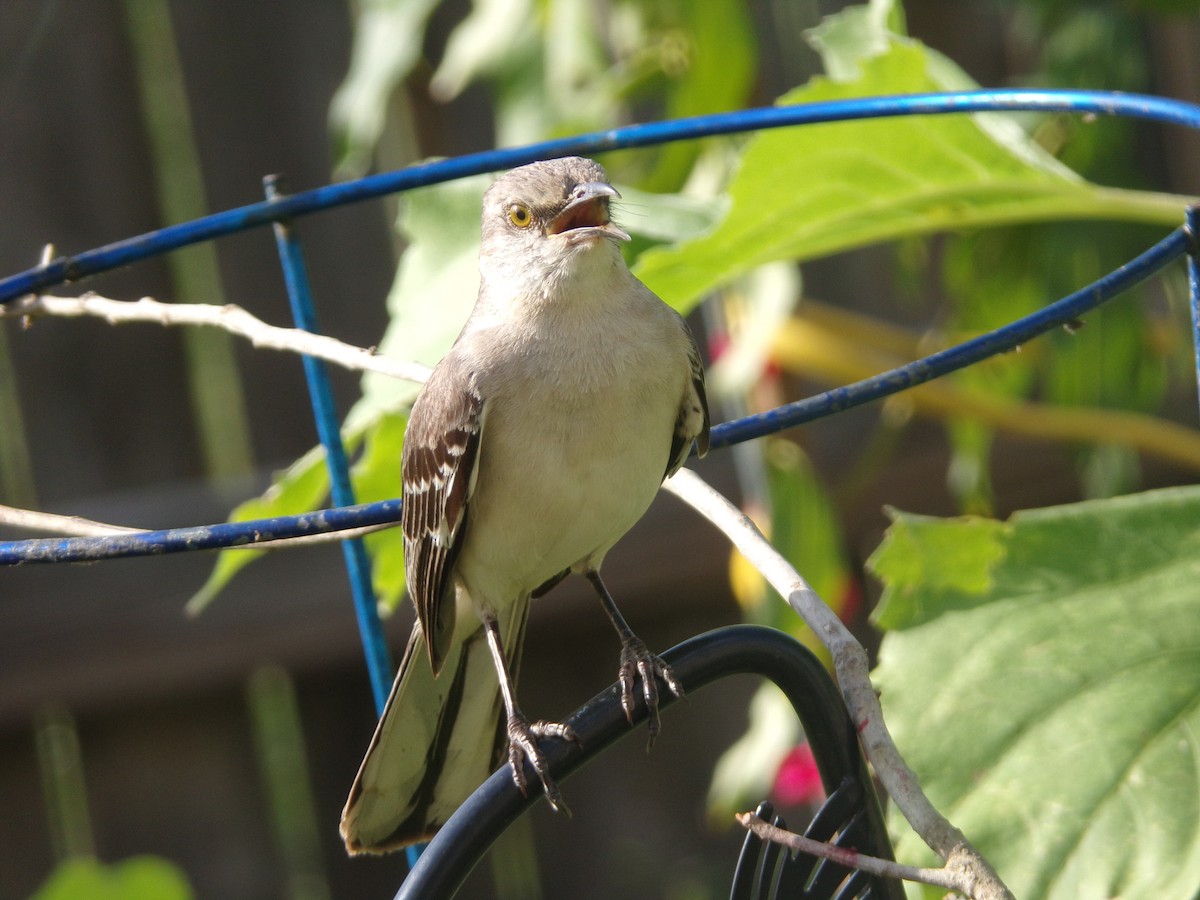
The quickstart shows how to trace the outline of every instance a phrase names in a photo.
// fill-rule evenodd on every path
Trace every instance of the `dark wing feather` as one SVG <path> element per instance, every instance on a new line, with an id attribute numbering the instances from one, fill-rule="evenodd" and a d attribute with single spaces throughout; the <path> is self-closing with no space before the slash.
<path id="1" fill-rule="evenodd" d="M 690 381 L 686 385 L 678 413 L 674 431 L 664 479 L 675 473 L 688 458 L 694 440 L 698 455 L 702 457 L 709 451 L 710 417 L 706 395 L 703 364 L 693 338 L 689 346 Z"/>
<path id="2" fill-rule="evenodd" d="M 402 516 L 407 585 L 430 650 L 431 663 L 435 674 L 439 671 L 454 629 L 455 609 L 452 569 L 465 532 L 483 421 L 484 401 L 465 381 L 452 378 L 449 366 L 439 366 L 415 404 L 408 426 L 402 458 L 403 502 Z"/>

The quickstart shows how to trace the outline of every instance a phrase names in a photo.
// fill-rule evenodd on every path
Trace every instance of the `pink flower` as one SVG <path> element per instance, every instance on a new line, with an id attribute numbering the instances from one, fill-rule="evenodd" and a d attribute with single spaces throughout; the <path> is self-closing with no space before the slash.
<path id="1" fill-rule="evenodd" d="M 818 803 L 824 799 L 825 795 L 820 775 L 809 744 L 804 743 L 794 748 L 783 760 L 776 773 L 772 793 L 777 805 L 796 805 L 806 803 Z"/>

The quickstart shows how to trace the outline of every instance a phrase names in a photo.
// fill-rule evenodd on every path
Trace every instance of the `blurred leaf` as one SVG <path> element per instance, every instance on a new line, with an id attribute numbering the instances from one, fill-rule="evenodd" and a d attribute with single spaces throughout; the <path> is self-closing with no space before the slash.
<path id="1" fill-rule="evenodd" d="M 1043 276 L 1043 269 L 1030 261 L 1039 257 L 1034 228 L 1007 228 L 949 236 L 942 244 L 942 279 L 948 296 L 954 299 L 949 326 L 965 336 L 984 333 L 1034 311 L 1056 295 Z M 982 422 L 959 416 L 947 421 L 952 453 L 947 482 L 963 511 L 978 514 L 991 513 L 992 499 L 989 462 L 994 429 Z M 971 366 L 950 376 L 952 383 L 993 398 L 1023 399 L 1029 395 L 1035 382 L 1035 368 L 1045 354 L 1034 353 L 1006 354 L 1002 363 Z"/>
<path id="2" fill-rule="evenodd" d="M 318 821 L 312 774 L 305 749 L 305 739 L 296 684 L 290 674 L 281 666 L 270 664 L 257 667 L 246 682 L 246 704 L 251 725 L 259 777 L 274 839 L 274 863 L 284 871 L 275 875 L 278 893 L 289 900 L 330 900 L 330 891 L 321 846 L 322 828 Z"/>
<path id="3" fill-rule="evenodd" d="M 458 96 L 471 81 L 483 75 L 495 73 L 500 67 L 513 64 L 514 50 L 530 43 L 538 21 L 532 0 L 473 0 L 471 11 L 453 31 L 448 40 L 442 60 L 432 80 L 431 89 L 438 99 L 448 100 Z"/>
<path id="4" fill-rule="evenodd" d="M 379 345 L 379 352 L 398 359 L 417 361 L 432 366 L 442 357 L 460 331 L 477 297 L 479 280 L 478 267 L 481 197 L 492 178 L 479 176 L 404 193 L 396 229 L 408 244 L 403 254 L 387 302 L 389 323 Z M 419 385 L 369 371 L 362 378 L 363 395 L 347 417 L 347 427 L 353 428 L 377 420 L 382 413 L 406 409 L 417 396 Z"/>
<path id="5" fill-rule="evenodd" d="M 744 107 L 750 97 L 756 75 L 757 49 L 752 21 L 745 0 L 708 0 L 701 2 L 682 1 L 657 3 L 659 42 L 659 67 L 663 73 L 664 118 L 678 118 L 725 111 Z M 682 187 L 703 144 L 695 141 L 671 142 L 658 150 L 654 170 L 639 182 L 648 190 L 665 191 L 678 190 Z"/>
<path id="6" fill-rule="evenodd" d="M 763 462 L 771 507 L 770 542 L 803 576 L 835 613 L 842 614 L 847 600 L 852 594 L 852 582 L 842 540 L 841 528 L 832 504 L 802 450 L 790 441 L 776 437 L 767 441 Z M 803 622 L 791 609 L 739 555 L 735 553 L 732 572 L 735 592 L 750 620 L 782 630 L 795 636 L 825 660 L 829 654 Z"/>
<path id="7" fill-rule="evenodd" d="M 993 493 L 989 464 L 989 456 L 993 441 L 993 430 L 978 419 L 964 417 L 950 419 L 946 424 L 952 452 L 946 475 L 947 485 L 957 502 L 960 511 L 968 514 L 987 515 L 993 511 Z"/>
<path id="8" fill-rule="evenodd" d="M 1084 326 L 1056 340 L 1053 363 L 1046 374 L 1045 387 L 1049 399 L 1065 405 L 1087 405 L 1136 410 L 1154 408 L 1161 400 L 1168 381 L 1167 358 L 1148 343 L 1147 326 L 1151 315 L 1141 303 L 1114 303 L 1088 316 Z"/>
<path id="9" fill-rule="evenodd" d="M 125 0 L 123 6 L 150 164 L 144 174 L 153 178 L 159 216 L 164 223 L 190 221 L 210 212 L 199 151 L 188 100 L 185 75 L 168 0 Z M 181 331 L 192 418 L 208 475 L 216 477 L 240 476 L 253 471 L 254 457 L 244 383 L 237 364 L 233 336 L 218 328 L 188 328 Z M 203 241 L 164 256 L 175 299 L 222 305 L 226 302 L 215 243 Z"/>
<path id="10" fill-rule="evenodd" d="M 802 738 L 803 733 L 794 709 L 784 693 L 770 681 L 756 691 L 748 707 L 748 723 L 746 732 L 722 754 L 715 765 L 706 801 L 708 820 L 716 827 L 725 828 L 734 814 L 756 806 L 758 802 L 768 797 L 781 763 Z"/>
<path id="11" fill-rule="evenodd" d="M 190 900 L 194 895 L 182 871 L 170 861 L 155 856 L 136 856 L 115 864 L 106 865 L 92 858 L 74 858 L 61 863 L 34 896 L 34 900 Z"/>
<path id="12" fill-rule="evenodd" d="M 807 32 L 808 41 L 820 52 L 826 75 L 834 81 L 851 82 L 859 78 L 862 61 L 888 53 L 893 40 L 906 34 L 903 7 L 894 0 L 869 0 L 868 3 L 850 6 L 839 13 L 825 17 L 820 24 Z"/>
<path id="13" fill-rule="evenodd" d="M 690 309 L 706 292 L 759 265 L 779 259 L 804 260 L 902 236 L 1020 221 L 1098 217 L 1177 224 L 1186 199 L 1093 186 L 1071 174 L 1009 123 L 994 116 L 935 116 L 847 122 L 761 132 L 749 140 L 729 189 L 730 207 L 724 219 L 706 235 L 673 247 L 651 249 L 639 258 L 636 272 L 654 291 L 680 310 Z M 885 52 L 861 60 L 854 81 L 819 78 L 780 99 L 782 104 L 800 104 L 850 97 L 940 90 L 948 80 L 965 81 L 965 75 L 947 76 L 953 64 L 912 40 L 891 35 Z"/>
<path id="14" fill-rule="evenodd" d="M 532 91 L 542 96 L 542 105 L 550 116 L 546 121 L 545 135 L 574 133 L 617 121 L 618 114 L 612 87 L 604 76 L 610 64 L 604 41 L 607 29 L 606 16 L 592 0 L 546 0 L 541 7 L 544 12 L 541 45 L 540 83 Z"/>
<path id="15" fill-rule="evenodd" d="M 401 496 L 402 487 L 400 462 L 407 416 L 400 414 L 382 415 L 366 436 L 364 452 L 352 470 L 352 477 L 357 499 L 364 504 Z M 374 588 L 378 602 L 391 608 L 395 607 L 403 595 L 405 584 L 404 557 L 402 533 L 398 527 L 370 533 L 365 539 L 370 554 Z"/>
<path id="16" fill-rule="evenodd" d="M 1019 897 L 1188 897 L 1200 888 L 1200 742 L 1200 582 L 1194 577 L 1200 550 L 1200 488 L 1188 487 L 1015 514 L 1007 523 L 975 519 L 939 521 L 897 513 L 886 542 L 869 563 L 885 583 L 885 605 L 878 622 L 894 630 L 884 637 L 875 678 L 893 736 L 934 804 L 964 830 Z M 910 832 L 896 846 L 898 857 L 915 863 L 923 852 Z"/>
<path id="17" fill-rule="evenodd" d="M 835 613 L 841 613 L 850 583 L 849 569 L 842 537 L 842 530 L 832 503 L 803 451 L 793 443 L 781 439 L 770 441 L 765 456 L 772 507 L 772 542 Z M 808 630 L 780 597 L 771 607 L 785 612 L 792 623 L 787 631 Z"/>
<path id="18" fill-rule="evenodd" d="M 231 513 L 228 522 L 241 522 L 256 519 L 298 514 L 316 509 L 329 492 L 329 481 L 323 448 L 315 447 L 278 475 L 267 491 L 238 505 Z M 242 548 L 221 550 L 207 581 L 185 606 L 191 616 L 201 613 L 238 572 L 268 551 Z"/>
<path id="19" fill-rule="evenodd" d="M 714 361 L 707 376 L 708 389 L 711 396 L 718 398 L 745 396 L 762 377 L 772 361 L 778 331 L 792 315 L 801 296 L 801 279 L 798 267 L 787 263 L 772 263 L 758 268 L 749 273 L 721 296 L 721 307 L 728 341 Z"/>
<path id="20" fill-rule="evenodd" d="M 646 243 L 682 241 L 696 236 L 713 225 L 723 211 L 722 200 L 706 200 L 673 193 L 656 193 L 625 185 L 620 185 L 621 198 L 614 203 L 615 215 L 638 244 L 640 238 Z"/>
<path id="21" fill-rule="evenodd" d="M 370 159 L 384 130 L 392 94 L 420 58 L 427 20 L 439 0 L 361 0 L 356 5 L 353 44 L 349 70 L 331 101 L 328 123 L 335 143 L 335 168 L 341 177 L 361 176 L 369 167 Z"/>

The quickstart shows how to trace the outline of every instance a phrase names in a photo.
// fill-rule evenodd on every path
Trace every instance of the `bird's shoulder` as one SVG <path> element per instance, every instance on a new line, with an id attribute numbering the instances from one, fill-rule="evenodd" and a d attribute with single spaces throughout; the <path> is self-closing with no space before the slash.
<path id="1" fill-rule="evenodd" d="M 459 429 L 478 417 L 483 398 L 478 386 L 476 375 L 453 348 L 435 367 L 416 400 L 411 411 L 405 440 L 406 450 L 410 446 L 428 446 L 442 441 L 447 430 Z"/>

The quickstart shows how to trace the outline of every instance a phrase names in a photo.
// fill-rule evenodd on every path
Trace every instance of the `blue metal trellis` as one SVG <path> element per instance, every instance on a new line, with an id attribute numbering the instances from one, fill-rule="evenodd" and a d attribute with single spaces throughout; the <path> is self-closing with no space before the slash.
<path id="1" fill-rule="evenodd" d="M 1122 267 L 1061 300 L 997 330 L 884 373 L 769 411 L 714 426 L 710 445 L 723 447 L 760 437 L 887 396 L 952 372 L 999 352 L 1007 351 L 1045 332 L 1064 325 L 1162 270 L 1192 248 L 1189 233 L 1183 226 Z M 73 562 L 235 546 L 260 541 L 398 521 L 400 505 L 396 499 L 342 509 L 333 509 L 310 514 L 189 528 L 88 538 L 54 538 L 0 542 L 0 566 L 30 563 Z M 1200 292 L 1200 277 L 1193 279 L 1195 298 Z"/>
<path id="2" fill-rule="evenodd" d="M 337 206 L 551 157 L 580 155 L 779 127 L 893 116 L 1012 111 L 1064 112 L 1140 118 L 1200 129 L 1200 106 L 1160 97 L 1109 92 L 1058 90 L 987 90 L 979 91 L 849 99 L 799 106 L 771 107 L 636 125 L 514 148 L 494 150 L 426 164 L 285 196 L 268 182 L 266 200 L 130 238 L 0 279 L 0 304 L 121 266 L 153 255 L 273 222 L 297 327 L 317 331 L 316 318 L 299 243 L 287 222 L 297 217 Z M 725 446 L 765 435 L 900 391 L 1012 348 L 1073 319 L 1154 274 L 1185 253 L 1189 255 L 1189 274 L 1198 385 L 1200 376 L 1200 215 L 1195 208 L 1186 211 L 1186 223 L 1136 259 L 1086 288 L 1010 325 L 891 371 L 766 413 L 718 425 L 713 431 L 713 446 Z M 327 374 L 320 361 L 304 359 L 319 437 L 326 449 L 335 509 L 272 519 L 91 538 L 41 539 L 0 543 L 0 565 L 90 560 L 238 546 L 285 537 L 398 521 L 400 500 L 355 506 Z M 391 668 L 371 589 L 369 567 L 361 541 L 346 541 L 343 546 L 377 707 L 387 698 Z"/>
<path id="3" fill-rule="evenodd" d="M 282 199 L 251 204 L 119 241 L 72 257 L 58 259 L 0 280 L 0 303 L 135 262 L 146 257 L 236 232 L 358 201 L 520 165 L 538 159 L 574 155 L 585 155 L 692 139 L 789 126 L 894 116 L 1013 111 L 1058 112 L 1139 118 L 1200 129 L 1200 106 L 1167 98 L 1115 92 L 1071 90 L 984 90 L 836 100 L 804 105 L 768 107 L 634 125 L 518 147 L 492 150 L 418 165 L 297 193 Z"/>
<path id="4" fill-rule="evenodd" d="M 383 714 L 392 680 L 392 664 L 380 621 L 372 583 L 370 563 L 362 537 L 355 537 L 341 542 L 377 713 Z M 319 439 L 326 452 L 326 464 L 330 475 L 331 497 L 336 506 L 349 506 L 356 503 L 347 458 L 341 438 L 340 424 L 325 361 L 305 355 L 303 362 Z M 300 241 L 289 220 L 277 219 L 273 225 L 296 328 L 315 333 L 320 331 Z M 280 176 L 270 176 L 264 181 L 268 202 L 280 202 L 283 197 Z"/>

